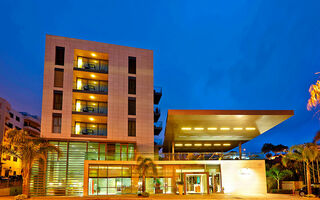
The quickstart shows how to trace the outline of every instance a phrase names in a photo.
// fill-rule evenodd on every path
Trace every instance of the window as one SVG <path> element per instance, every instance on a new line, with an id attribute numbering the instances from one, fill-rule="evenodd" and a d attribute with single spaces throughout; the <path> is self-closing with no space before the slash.
<path id="1" fill-rule="evenodd" d="M 52 124 L 52 132 L 55 133 L 61 133 L 61 123 L 62 115 L 58 113 L 53 113 Z"/>
<path id="2" fill-rule="evenodd" d="M 17 157 L 13 157 L 13 161 L 17 162 Z"/>
<path id="3" fill-rule="evenodd" d="M 128 136 L 134 136 L 135 138 L 136 134 L 136 119 L 132 118 L 129 118 L 128 121 Z"/>
<path id="4" fill-rule="evenodd" d="M 134 98 L 130 98 L 129 96 L 128 101 L 128 115 L 136 115 L 136 99 Z"/>
<path id="5" fill-rule="evenodd" d="M 18 130 L 21 130 L 21 128 L 17 126 L 14 127 Z"/>
<path id="6" fill-rule="evenodd" d="M 56 52 L 55 61 L 55 65 L 62 65 L 63 67 L 64 63 L 65 49 L 64 47 L 63 47 L 56 46 Z"/>
<path id="7" fill-rule="evenodd" d="M 131 94 L 136 94 L 136 78 L 134 77 L 128 77 L 128 93 Z"/>
<path id="8" fill-rule="evenodd" d="M 10 128 L 13 128 L 13 124 L 8 122 L 6 125 Z"/>
<path id="9" fill-rule="evenodd" d="M 136 74 L 136 57 L 129 57 L 128 60 L 128 67 L 129 65 L 128 69 L 129 67 L 128 72 L 131 74 Z"/>
<path id="10" fill-rule="evenodd" d="M 62 101 L 63 95 L 62 91 L 54 91 L 54 97 L 53 102 L 54 106 L 53 104 L 53 109 L 58 110 L 62 110 Z"/>
<path id="11" fill-rule="evenodd" d="M 56 68 L 55 67 L 54 78 L 54 87 L 58 87 L 61 88 L 63 87 L 64 73 L 64 69 Z"/>
<path id="12" fill-rule="evenodd" d="M 10 118 L 13 118 L 14 116 L 14 114 L 10 112 L 9 111 Z"/>
<path id="13" fill-rule="evenodd" d="M 20 122 L 20 117 L 16 116 L 16 121 Z"/>

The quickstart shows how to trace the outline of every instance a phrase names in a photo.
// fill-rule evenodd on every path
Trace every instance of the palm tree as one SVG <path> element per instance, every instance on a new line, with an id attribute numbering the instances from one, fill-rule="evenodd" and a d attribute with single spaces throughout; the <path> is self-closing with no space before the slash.
<path id="1" fill-rule="evenodd" d="M 270 177 L 271 177 L 277 181 L 277 188 L 279 191 L 280 187 L 280 180 L 282 180 L 287 177 L 289 177 L 293 175 L 293 172 L 287 169 L 281 170 L 282 169 L 278 166 L 280 165 L 274 165 L 274 166 L 270 168 L 267 172 L 267 176 Z"/>
<path id="2" fill-rule="evenodd" d="M 139 176 L 142 177 L 142 193 L 145 193 L 145 188 L 146 190 L 145 184 L 145 180 L 148 170 L 152 170 L 153 174 L 153 176 L 156 176 L 157 174 L 157 169 L 155 164 L 152 160 L 151 158 L 145 158 L 140 156 L 139 158 L 138 156 L 137 163 L 138 161 L 137 169 L 139 173 Z"/>
<path id="3" fill-rule="evenodd" d="M 45 165 L 47 158 L 47 152 L 57 152 L 59 157 L 61 154 L 61 150 L 57 147 L 40 138 L 30 136 L 26 131 L 22 130 L 10 129 L 12 130 L 7 131 L 5 137 L 3 144 L 0 145 L 0 149 L 1 149 L 3 153 L 9 154 L 18 158 L 21 159 L 21 163 L 23 182 L 22 188 L 25 195 L 29 196 L 30 175 L 32 166 L 36 161 L 42 161 Z M 15 150 L 12 150 L 12 147 L 15 147 Z"/>
<path id="4" fill-rule="evenodd" d="M 301 162 L 305 163 L 306 167 L 306 174 L 307 182 L 308 194 L 311 194 L 311 184 L 310 165 L 311 163 L 316 160 L 319 155 L 319 153 L 317 147 L 318 146 L 313 143 L 305 143 L 307 144 L 295 145 L 290 148 L 290 149 L 288 154 L 282 159 L 282 162 L 286 167 L 288 159 L 289 160 L 293 160 L 297 162 Z"/>

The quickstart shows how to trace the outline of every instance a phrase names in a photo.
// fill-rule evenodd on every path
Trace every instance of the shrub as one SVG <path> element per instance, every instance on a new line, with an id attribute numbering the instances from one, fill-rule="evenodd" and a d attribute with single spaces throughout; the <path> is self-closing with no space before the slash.
<path id="1" fill-rule="evenodd" d="M 144 197 L 149 197 L 149 193 L 147 192 L 143 192 L 142 195 Z"/>
<path id="2" fill-rule="evenodd" d="M 15 200 L 24 200 L 28 198 L 27 195 L 23 194 L 15 196 Z"/>
<path id="3" fill-rule="evenodd" d="M 270 193 L 271 191 L 271 193 L 284 194 L 292 194 L 293 193 L 292 190 L 287 190 L 281 189 L 277 190 L 279 189 L 271 189 Z"/>

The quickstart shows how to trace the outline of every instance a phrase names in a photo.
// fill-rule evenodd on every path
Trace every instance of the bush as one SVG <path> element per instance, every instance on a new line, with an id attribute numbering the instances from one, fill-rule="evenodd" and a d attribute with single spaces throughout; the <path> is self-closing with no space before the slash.
<path id="1" fill-rule="evenodd" d="M 147 192 L 143 192 L 142 195 L 144 197 L 149 197 L 149 193 Z"/>
<path id="2" fill-rule="evenodd" d="M 270 193 L 271 191 L 271 193 L 284 194 L 291 194 L 294 192 L 291 190 L 287 190 L 281 189 L 277 190 L 279 189 L 271 189 Z"/>
<path id="3" fill-rule="evenodd" d="M 23 194 L 15 196 L 15 200 L 24 200 L 28 198 L 27 195 Z"/>

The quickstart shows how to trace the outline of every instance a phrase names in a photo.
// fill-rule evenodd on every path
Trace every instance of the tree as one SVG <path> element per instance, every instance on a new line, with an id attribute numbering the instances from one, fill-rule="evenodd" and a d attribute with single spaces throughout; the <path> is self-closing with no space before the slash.
<path id="1" fill-rule="evenodd" d="M 0 145 L 1 152 L 17 157 L 21 160 L 22 173 L 23 181 L 22 190 L 23 188 L 23 194 L 29 196 L 30 176 L 32 165 L 37 161 L 43 161 L 45 164 L 47 160 L 47 152 L 57 152 L 59 157 L 61 154 L 61 150 L 57 147 L 40 138 L 30 136 L 26 131 L 22 130 L 10 129 L 12 130 L 7 131 L 5 135 L 5 142 Z M 12 149 L 13 146 L 15 150 Z"/>
<path id="2" fill-rule="evenodd" d="M 139 173 L 139 176 L 142 177 L 142 193 L 145 193 L 146 186 L 145 185 L 145 181 L 147 173 L 150 170 L 152 170 L 153 174 L 153 176 L 156 176 L 157 174 L 157 170 L 156 166 L 152 160 L 151 158 L 145 158 L 140 156 L 137 160 L 138 164 L 137 169 Z"/>
<path id="3" fill-rule="evenodd" d="M 320 80 L 316 80 L 318 81 L 316 83 L 311 85 L 309 89 L 310 97 L 308 101 L 307 108 L 309 111 L 312 110 L 312 109 L 317 107 L 320 103 Z"/>
<path id="4" fill-rule="evenodd" d="M 320 139 L 320 131 L 317 131 L 317 132 L 313 140 L 313 141 L 316 145 L 317 143 Z"/>
<path id="5" fill-rule="evenodd" d="M 293 172 L 287 169 L 281 170 L 280 166 L 278 165 L 274 165 L 274 166 L 270 168 L 267 172 L 267 176 L 270 177 L 271 177 L 277 181 L 277 188 L 279 191 L 280 187 L 280 180 L 282 180 L 287 177 L 289 177 L 293 175 Z"/>
<path id="6" fill-rule="evenodd" d="M 269 143 L 265 143 L 262 148 L 261 151 L 262 152 L 266 154 L 267 153 L 268 153 L 273 150 L 274 146 L 273 144 Z"/>
<path id="7" fill-rule="evenodd" d="M 272 148 L 272 152 L 276 154 L 277 153 L 283 152 L 287 150 L 288 148 L 289 147 L 281 144 L 280 144 L 278 145 L 277 145 Z"/>
<path id="8" fill-rule="evenodd" d="M 306 167 L 307 185 L 308 190 L 308 194 L 311 194 L 311 183 L 310 168 L 310 164 L 312 164 L 312 162 L 316 160 L 319 155 L 319 153 L 317 147 L 318 146 L 313 143 L 307 143 L 305 144 L 295 145 L 291 147 L 288 154 L 282 159 L 282 164 L 283 162 L 284 166 L 287 166 L 287 161 L 289 160 L 293 160 L 297 162 L 300 162 L 305 163 Z"/>

